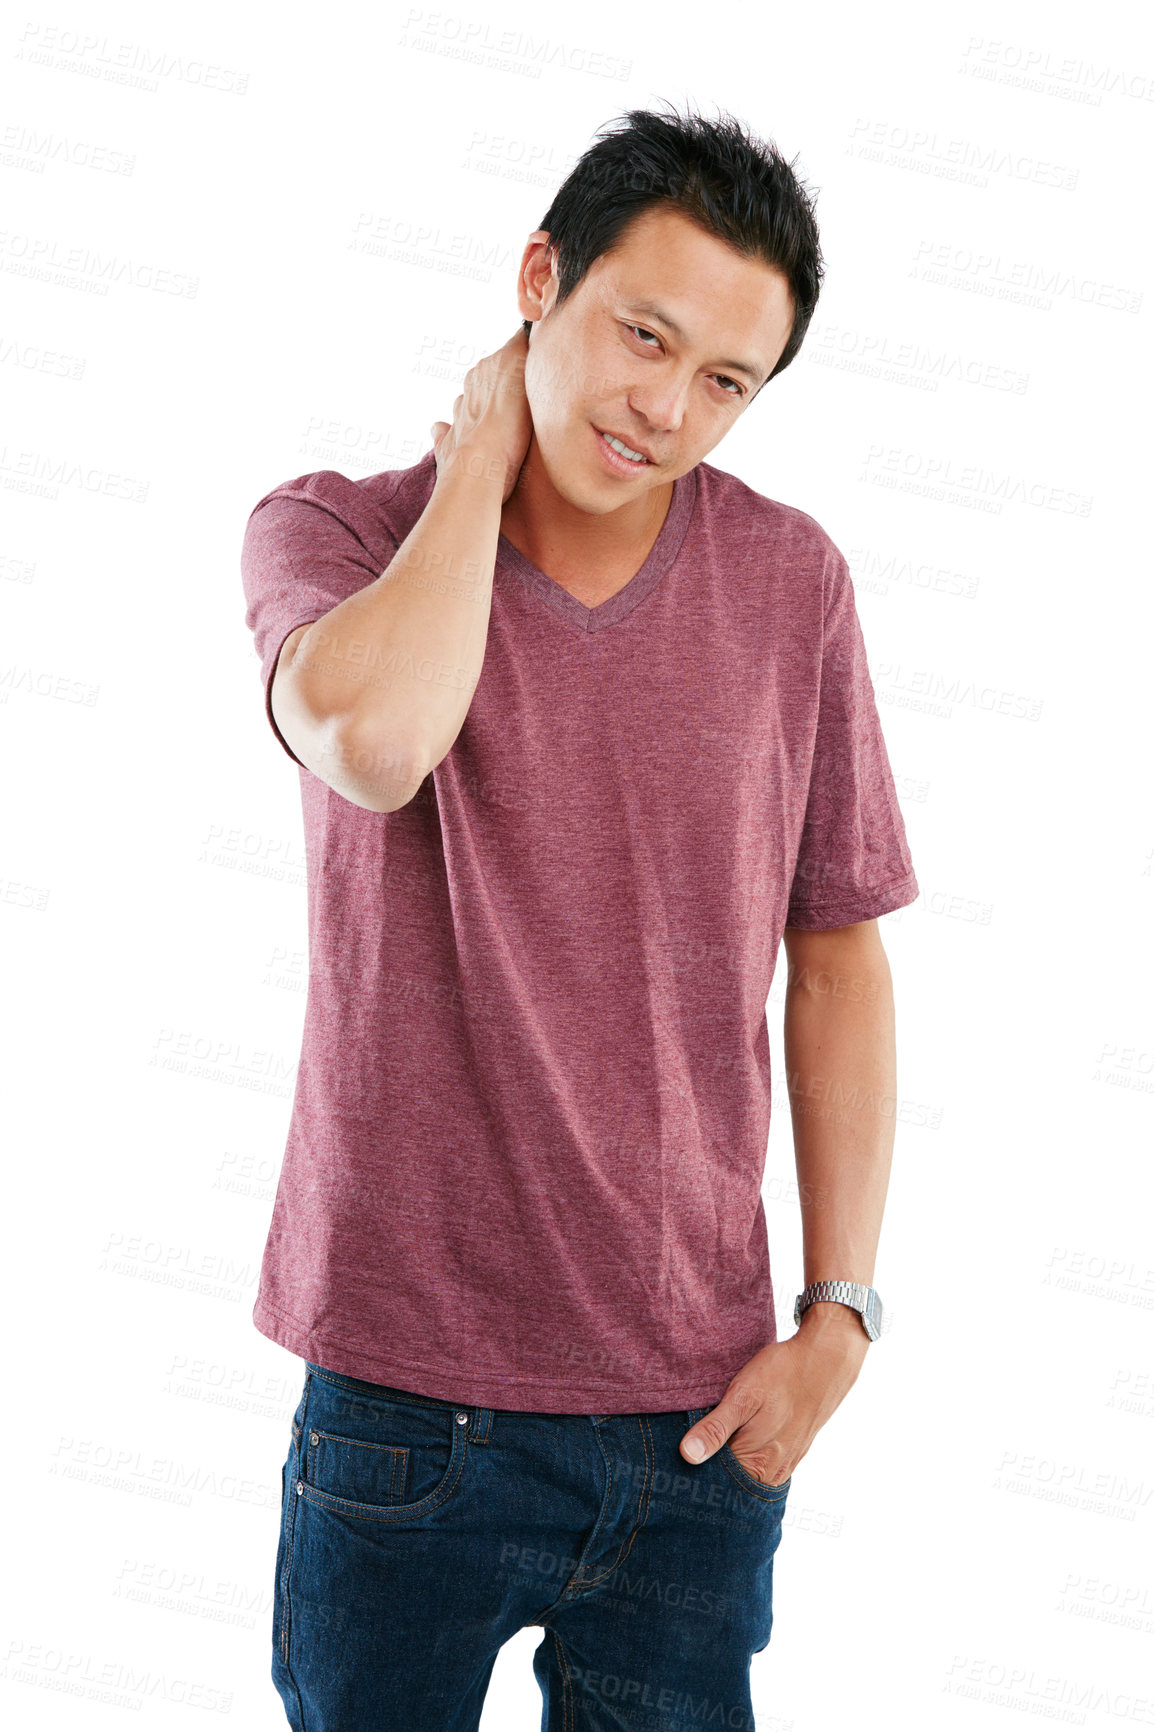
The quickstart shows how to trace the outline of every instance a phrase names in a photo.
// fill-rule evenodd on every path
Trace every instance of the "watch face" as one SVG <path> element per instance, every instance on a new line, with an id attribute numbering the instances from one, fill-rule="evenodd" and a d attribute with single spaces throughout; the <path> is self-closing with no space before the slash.
<path id="1" fill-rule="evenodd" d="M 868 1334 L 871 1340 L 876 1340 L 880 1337 L 882 1318 L 882 1304 L 876 1292 L 872 1290 L 862 1314 L 864 1323 Z"/>

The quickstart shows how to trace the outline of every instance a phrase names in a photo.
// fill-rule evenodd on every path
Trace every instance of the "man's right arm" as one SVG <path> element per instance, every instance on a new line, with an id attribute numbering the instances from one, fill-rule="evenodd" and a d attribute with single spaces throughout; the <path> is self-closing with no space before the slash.
<path id="1" fill-rule="evenodd" d="M 437 476 L 427 506 L 383 573 L 318 619 L 289 633 L 281 650 L 270 695 L 276 725 L 300 761 L 344 797 L 370 811 L 391 812 L 406 804 L 450 750 L 463 724 L 484 664 L 502 506 L 515 486 L 531 440 L 532 420 L 523 382 L 528 343 L 521 327 L 510 340 L 468 370 L 450 422 L 436 422 L 433 429 Z"/>
<path id="2" fill-rule="evenodd" d="M 506 471 L 505 463 L 479 451 L 458 450 L 450 467 L 438 476 L 426 508 L 381 575 L 312 623 L 298 627 L 284 640 L 273 681 L 271 701 L 277 727 L 301 761 L 343 797 L 371 811 L 392 812 L 412 798 L 428 773 L 440 763 L 458 736 L 480 676 L 486 644 Z"/>

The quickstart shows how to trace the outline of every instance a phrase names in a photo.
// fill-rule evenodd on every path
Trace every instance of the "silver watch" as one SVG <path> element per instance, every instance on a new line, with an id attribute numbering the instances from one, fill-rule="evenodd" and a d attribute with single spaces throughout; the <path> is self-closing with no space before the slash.
<path id="1" fill-rule="evenodd" d="M 879 1295 L 872 1286 L 840 1280 L 827 1282 L 823 1280 L 806 1286 L 796 1299 L 794 1310 L 794 1325 L 800 1324 L 802 1314 L 809 1305 L 818 1301 L 836 1301 L 844 1304 L 859 1313 L 864 1330 L 871 1341 L 877 1340 L 881 1332 L 883 1311 Z"/>

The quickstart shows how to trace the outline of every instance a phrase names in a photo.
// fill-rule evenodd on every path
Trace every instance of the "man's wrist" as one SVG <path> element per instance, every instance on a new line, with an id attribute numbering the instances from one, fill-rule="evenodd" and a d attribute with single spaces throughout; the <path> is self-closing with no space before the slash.
<path id="1" fill-rule="evenodd" d="M 827 1342 L 847 1341 L 861 1344 L 864 1350 L 871 1342 L 865 1330 L 860 1314 L 850 1306 L 838 1301 L 818 1301 L 809 1303 L 803 1312 L 796 1332 L 799 1337 Z"/>
<path id="2" fill-rule="evenodd" d="M 502 455 L 493 449 L 466 444 L 451 450 L 440 463 L 434 479 L 434 488 L 442 492 L 451 491 L 454 483 L 481 485 L 488 484 L 502 493 L 508 474 L 508 462 Z"/>

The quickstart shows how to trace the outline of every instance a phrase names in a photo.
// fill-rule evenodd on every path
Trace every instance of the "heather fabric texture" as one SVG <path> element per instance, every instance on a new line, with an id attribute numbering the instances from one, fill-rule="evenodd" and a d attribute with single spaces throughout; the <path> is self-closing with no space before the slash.
<path id="1" fill-rule="evenodd" d="M 406 807 L 381 815 L 356 807 L 299 764 L 307 865 L 310 978 L 294 1103 L 252 1319 L 259 1330 L 297 1355 L 348 1375 L 448 1400 L 526 1411 L 624 1413 L 714 1406 L 737 1370 L 777 1335 L 762 1184 L 772 1101 L 766 1005 L 785 924 L 819 929 L 873 918 L 911 903 L 919 893 L 876 708 L 847 562 L 815 519 L 703 461 L 676 481 L 665 522 L 643 567 L 618 595 L 589 610 L 500 537 L 484 669 L 457 742 Z M 241 573 L 271 721 L 270 681 L 284 637 L 378 577 L 422 512 L 436 477 L 432 451 L 411 467 L 354 480 L 326 470 L 279 484 L 255 506 L 244 535 Z"/>

